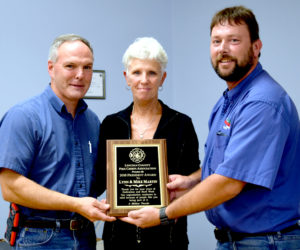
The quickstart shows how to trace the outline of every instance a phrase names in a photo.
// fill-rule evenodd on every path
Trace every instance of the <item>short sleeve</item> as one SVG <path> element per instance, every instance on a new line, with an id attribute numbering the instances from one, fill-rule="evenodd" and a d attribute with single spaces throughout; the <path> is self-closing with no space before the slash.
<path id="1" fill-rule="evenodd" d="M 224 151 L 224 160 L 218 167 L 215 173 L 257 185 L 272 189 L 279 167 L 283 152 L 284 147 L 289 131 L 289 127 L 286 121 L 282 117 L 281 110 L 273 105 L 262 101 L 257 101 L 248 103 L 236 113 L 231 126 L 232 132 L 225 150 Z"/>
<path id="2" fill-rule="evenodd" d="M 15 107 L 6 113 L 1 122 L 0 127 L 0 168 L 7 168 L 15 171 L 25 176 L 26 176 L 34 160 L 35 150 L 35 136 L 34 131 L 35 129 L 33 124 L 34 116 L 27 114 L 19 107 Z"/>

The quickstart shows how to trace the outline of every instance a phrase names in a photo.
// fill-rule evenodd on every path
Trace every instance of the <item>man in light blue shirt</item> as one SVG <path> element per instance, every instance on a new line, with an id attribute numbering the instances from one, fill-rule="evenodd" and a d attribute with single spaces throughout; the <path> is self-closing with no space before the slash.
<path id="1" fill-rule="evenodd" d="M 242 6 L 237 6 L 221 10 L 215 15 L 211 23 L 211 40 L 210 49 L 212 65 L 216 72 L 227 84 L 227 88 L 213 109 L 209 121 L 209 132 L 205 147 L 205 157 L 202 170 L 195 173 L 188 177 L 180 176 L 171 176 L 168 186 L 173 192 L 173 197 L 180 197 L 167 207 L 159 210 L 154 208 L 146 208 L 128 213 L 129 217 L 124 220 L 142 227 L 149 227 L 185 215 L 205 211 L 206 215 L 210 222 L 216 226 L 215 235 L 218 241 L 216 249 L 300 249 L 300 229 L 299 225 L 300 213 L 300 153 L 300 124 L 298 115 L 295 105 L 283 88 L 264 70 L 259 62 L 260 51 L 262 47 L 257 21 L 252 11 Z"/>
<path id="2" fill-rule="evenodd" d="M 93 51 L 88 41 L 80 36 L 70 34 L 57 37 L 50 48 L 48 64 L 48 71 L 52 81 L 43 93 L 11 108 L 4 116 L 0 124 L 0 177 L 2 194 L 4 199 L 17 204 L 20 208 L 21 221 L 15 245 L 16 249 L 23 248 L 34 249 L 96 249 L 96 240 L 94 226 L 92 222 L 96 220 L 106 220 L 111 221 L 115 219 L 106 215 L 109 205 L 97 200 L 94 165 L 96 161 L 100 122 L 96 115 L 90 110 L 82 99 L 89 88 L 92 76 L 93 60 Z"/>

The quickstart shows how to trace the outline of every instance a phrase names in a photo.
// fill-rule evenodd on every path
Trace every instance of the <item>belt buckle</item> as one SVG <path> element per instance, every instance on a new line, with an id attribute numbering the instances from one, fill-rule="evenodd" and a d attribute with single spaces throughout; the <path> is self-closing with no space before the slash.
<path id="1" fill-rule="evenodd" d="M 74 219 L 70 220 L 70 230 L 73 231 L 81 229 L 83 227 L 83 223 L 80 222 L 82 221 L 76 220 L 72 220 Z"/>

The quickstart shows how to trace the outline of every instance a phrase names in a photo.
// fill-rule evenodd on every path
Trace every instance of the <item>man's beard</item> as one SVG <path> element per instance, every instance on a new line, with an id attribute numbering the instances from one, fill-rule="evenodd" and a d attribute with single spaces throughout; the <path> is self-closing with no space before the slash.
<path id="1" fill-rule="evenodd" d="M 248 52 L 247 57 L 243 59 L 240 63 L 238 63 L 237 58 L 229 56 L 224 55 L 219 58 L 217 58 L 216 63 L 216 65 L 213 65 L 213 62 L 211 62 L 215 71 L 219 77 L 228 82 L 234 82 L 238 81 L 244 77 L 249 71 L 251 68 L 253 64 L 254 58 L 252 48 L 249 48 Z M 231 60 L 235 62 L 235 66 L 231 72 L 225 74 L 220 71 L 218 67 L 219 63 L 222 59 L 227 59 Z"/>

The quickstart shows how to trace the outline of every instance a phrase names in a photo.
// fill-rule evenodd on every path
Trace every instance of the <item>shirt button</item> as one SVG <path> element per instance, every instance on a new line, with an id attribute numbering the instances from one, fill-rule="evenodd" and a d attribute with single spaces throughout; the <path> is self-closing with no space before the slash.
<path id="1" fill-rule="evenodd" d="M 76 147 L 78 144 L 78 142 L 76 140 L 75 143 Z"/>
<path id="2" fill-rule="evenodd" d="M 80 162 L 77 162 L 77 166 L 80 166 Z"/>

